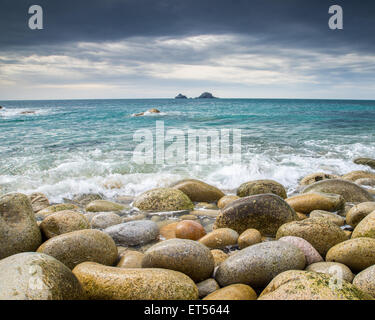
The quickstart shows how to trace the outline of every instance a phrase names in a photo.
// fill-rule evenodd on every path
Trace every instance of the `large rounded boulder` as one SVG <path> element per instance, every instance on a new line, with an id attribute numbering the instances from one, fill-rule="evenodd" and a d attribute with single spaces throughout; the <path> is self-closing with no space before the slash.
<path id="1" fill-rule="evenodd" d="M 124 210 L 126 208 L 124 205 L 104 200 L 94 200 L 87 205 L 85 210 L 88 212 L 116 212 Z"/>
<path id="2" fill-rule="evenodd" d="M 334 194 L 338 194 L 342 196 L 346 202 L 360 202 L 373 201 L 373 198 L 371 194 L 363 188 L 352 182 L 344 180 L 338 179 L 334 179 L 330 180 L 324 180 L 313 184 L 306 187 L 303 191 L 303 193 L 318 192 L 329 193 Z"/>
<path id="3" fill-rule="evenodd" d="M 332 179 L 337 179 L 340 177 L 336 175 L 319 172 L 311 174 L 310 174 L 301 179 L 300 184 L 301 186 L 305 186 L 313 184 L 320 181 Z"/>
<path id="4" fill-rule="evenodd" d="M 117 248 L 112 238 L 103 232 L 98 230 L 81 230 L 64 234 L 51 238 L 40 246 L 37 251 L 41 253 L 47 254 L 55 258 L 63 263 L 72 270 L 79 263 L 90 261 L 100 263 L 104 265 L 112 265 L 118 260 L 118 253 Z"/>
<path id="5" fill-rule="evenodd" d="M 375 298 L 375 265 L 374 265 L 370 267 L 357 274 L 353 281 L 353 284 L 360 289 Z"/>
<path id="6" fill-rule="evenodd" d="M 159 235 L 159 229 L 158 225 L 154 222 L 149 220 L 141 220 L 139 221 L 133 221 L 112 226 L 105 229 L 104 228 L 104 232 L 111 236 L 114 240 L 117 245 L 130 246 L 135 246 L 149 243 L 150 242 L 156 240 Z"/>
<path id="7" fill-rule="evenodd" d="M 27 196 L 19 193 L 11 193 L 0 197 L 0 259 L 2 259 L 21 252 L 34 251 L 40 246 L 42 240 L 41 233 L 36 221 L 31 203 Z"/>
<path id="8" fill-rule="evenodd" d="M 373 300 L 371 296 L 346 281 L 342 280 L 338 283 L 337 279 L 326 274 L 306 271 L 299 271 L 294 270 L 290 271 L 287 271 L 274 278 L 261 294 L 258 300 Z"/>
<path id="9" fill-rule="evenodd" d="M 375 173 L 370 172 L 366 171 L 353 171 L 349 173 L 342 176 L 341 179 L 351 181 L 353 182 L 357 180 L 366 178 L 375 179 Z"/>
<path id="10" fill-rule="evenodd" d="M 256 180 L 254 181 L 246 182 L 239 187 L 237 191 L 237 196 L 242 197 L 246 197 L 254 195 L 264 194 L 268 194 L 269 193 L 277 195 L 283 199 L 287 198 L 287 194 L 285 189 L 284 186 L 277 182 L 272 180 Z"/>
<path id="11" fill-rule="evenodd" d="M 0 260 L 0 300 L 75 300 L 84 298 L 84 294 L 80 284 L 70 269 L 66 267 L 63 263 L 48 255 L 39 253 L 28 252 L 26 253 L 20 253 Z"/>
<path id="12" fill-rule="evenodd" d="M 326 261 L 331 262 L 338 262 L 344 264 L 350 268 L 354 272 L 359 272 L 375 264 L 375 239 L 371 238 L 354 238 L 338 244 L 329 250 L 326 257 Z"/>
<path id="13" fill-rule="evenodd" d="M 351 237 L 354 238 L 366 237 L 371 238 L 375 238 L 375 210 L 374 212 L 366 216 L 356 227 L 353 232 Z"/>
<path id="14" fill-rule="evenodd" d="M 299 219 L 295 211 L 281 198 L 273 194 L 263 194 L 243 198 L 235 201 L 226 206 L 220 213 L 215 222 L 214 228 L 230 228 L 236 231 L 240 234 L 249 228 L 256 229 L 266 236 L 274 236 L 281 225 Z"/>
<path id="15" fill-rule="evenodd" d="M 158 188 L 147 191 L 136 198 L 133 204 L 135 208 L 136 207 L 141 210 L 150 211 L 163 211 L 186 210 L 193 210 L 194 206 L 192 202 L 188 196 L 180 190 L 171 188 Z"/>
<path id="16" fill-rule="evenodd" d="M 231 256 L 219 265 L 215 277 L 217 281 L 221 286 L 225 286 L 238 283 L 247 284 L 254 288 L 260 288 L 265 286 L 278 274 L 287 270 L 300 270 L 304 269 L 306 262 L 304 253 L 296 246 L 286 242 L 275 241 L 258 244 L 246 248 Z"/>
<path id="17" fill-rule="evenodd" d="M 354 276 L 352 272 L 347 266 L 341 263 L 335 262 L 318 262 L 308 266 L 305 271 L 310 271 L 314 272 L 327 274 L 346 281 L 350 283 L 354 280 Z"/>
<path id="18" fill-rule="evenodd" d="M 209 249 L 203 245 L 195 241 L 183 239 L 171 239 L 159 243 L 153 246 L 146 251 L 142 263 L 142 268 L 161 268 L 173 270 L 181 272 L 187 275 L 196 282 L 199 282 L 205 280 L 210 277 L 214 269 L 214 259 Z"/>
<path id="19" fill-rule="evenodd" d="M 193 202 L 215 202 L 222 198 L 225 194 L 217 188 L 202 181 L 197 180 L 193 179 L 186 179 L 188 180 L 183 180 L 176 183 L 172 187 L 181 191 L 187 195 Z"/>
<path id="20" fill-rule="evenodd" d="M 50 204 L 48 198 L 42 193 L 31 193 L 33 194 L 29 195 L 29 198 L 31 202 L 34 213 L 36 213 L 50 206 Z"/>
<path id="21" fill-rule="evenodd" d="M 198 290 L 196 285 L 189 277 L 182 273 L 170 270 L 162 269 L 128 269 L 105 266 L 95 263 L 86 262 L 79 265 L 74 268 L 73 272 L 80 282 L 87 297 L 92 300 L 193 300 L 198 299 Z"/>
<path id="22" fill-rule="evenodd" d="M 343 241 L 347 240 L 347 236 L 345 232 L 339 227 L 335 224 L 331 222 L 321 218 L 310 218 L 300 221 L 296 221 L 282 225 L 277 232 L 276 238 L 279 239 L 286 236 L 292 236 L 299 237 L 304 239 L 308 242 L 324 257 L 327 252 L 330 248 Z"/>
<path id="23" fill-rule="evenodd" d="M 368 215 L 373 212 L 375 212 L 375 201 L 370 201 L 372 202 L 364 202 L 356 205 L 351 208 L 346 215 L 346 222 L 353 227 L 356 227 L 360 222 L 363 219 Z"/>
<path id="24" fill-rule="evenodd" d="M 301 213 L 308 214 L 315 210 L 333 211 L 337 211 L 343 208 L 345 204 L 345 200 L 342 196 L 335 194 L 329 194 L 317 192 L 308 193 L 299 195 L 291 197 L 285 200 L 295 211 Z"/>
<path id="25" fill-rule="evenodd" d="M 45 218 L 40 224 L 40 228 L 47 239 L 63 234 L 79 230 L 89 229 L 90 225 L 88 221 L 84 215 L 76 211 L 71 211 L 68 210 L 64 211 L 60 211 L 56 213 L 50 215 Z"/>

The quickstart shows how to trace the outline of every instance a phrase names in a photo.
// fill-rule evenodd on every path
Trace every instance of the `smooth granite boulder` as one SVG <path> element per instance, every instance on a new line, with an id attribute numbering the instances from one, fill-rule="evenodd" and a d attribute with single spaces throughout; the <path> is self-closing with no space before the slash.
<path id="1" fill-rule="evenodd" d="M 27 196 L 19 193 L 11 193 L 0 197 L 0 259 L 2 259 L 21 252 L 34 251 L 39 247 L 42 241 L 41 233 L 36 221 L 31 203 Z"/>
<path id="2" fill-rule="evenodd" d="M 45 242 L 38 248 L 38 252 L 50 255 L 63 263 L 72 270 L 77 265 L 83 262 L 87 262 L 87 261 L 100 263 L 104 265 L 114 265 L 118 258 L 118 253 L 117 248 L 112 238 L 103 232 L 98 230 L 81 230 L 60 235 L 52 238 Z"/>
<path id="3" fill-rule="evenodd" d="M 337 194 L 343 196 L 346 202 L 361 202 L 372 201 L 374 199 L 370 193 L 363 188 L 352 182 L 344 180 L 336 179 L 332 179 L 330 180 L 326 180 L 315 183 L 306 187 L 303 191 L 303 193 L 318 192 Z"/>
<path id="4" fill-rule="evenodd" d="M 296 212 L 280 197 L 273 194 L 262 194 L 253 196 L 242 198 L 231 203 L 221 210 L 221 212 L 217 218 L 215 223 L 214 228 L 230 228 L 236 231 L 240 234 L 250 228 L 259 230 L 264 236 L 274 236 L 281 225 L 298 219 Z"/>
<path id="5" fill-rule="evenodd" d="M 351 284 L 343 280 L 341 280 L 338 284 L 337 279 L 326 274 L 307 271 L 299 271 L 293 270 L 282 273 L 272 280 L 271 282 L 260 295 L 259 300 L 372 300 L 372 297 Z"/>
<path id="6" fill-rule="evenodd" d="M 0 300 L 73 300 L 82 299 L 85 297 L 81 286 L 71 270 L 62 263 L 49 255 L 31 252 L 21 253 L 0 260 Z"/>
<path id="7" fill-rule="evenodd" d="M 254 288 L 263 287 L 267 285 L 276 275 L 287 270 L 301 270 L 305 268 L 306 261 L 304 253 L 297 247 L 289 243 L 278 241 L 271 241 L 254 245 L 244 249 L 233 255 L 220 264 L 216 272 L 215 278 L 221 286 L 225 286 L 238 283 L 247 284 Z"/>
<path id="8" fill-rule="evenodd" d="M 196 282 L 199 282 L 205 280 L 210 277 L 214 270 L 214 259 L 209 249 L 203 245 L 195 241 L 183 239 L 171 239 L 159 243 L 153 246 L 146 251 L 142 263 L 142 268 L 161 268 L 173 270 L 181 272 L 187 275 Z"/>
<path id="9" fill-rule="evenodd" d="M 198 290 L 196 285 L 189 277 L 182 273 L 171 270 L 161 269 L 127 269 L 105 266 L 95 263 L 82 263 L 74 268 L 73 272 L 80 282 L 87 297 L 91 300 L 193 300 L 198 299 Z"/>
<path id="10" fill-rule="evenodd" d="M 141 220 L 137 221 L 133 221 L 112 226 L 102 230 L 113 238 L 116 244 L 126 246 L 135 246 L 149 243 L 157 239 L 159 235 L 159 229 L 158 225 L 154 222 L 149 220 Z"/>

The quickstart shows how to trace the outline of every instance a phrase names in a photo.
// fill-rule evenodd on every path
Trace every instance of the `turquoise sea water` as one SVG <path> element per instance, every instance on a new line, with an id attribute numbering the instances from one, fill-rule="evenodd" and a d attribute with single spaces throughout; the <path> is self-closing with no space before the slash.
<path id="1" fill-rule="evenodd" d="M 51 200 L 56 202 L 79 193 L 100 192 L 110 198 L 119 195 L 134 195 L 154 187 L 166 186 L 180 179 L 189 177 L 198 178 L 225 190 L 232 191 L 242 183 L 250 180 L 264 178 L 274 179 L 285 185 L 291 193 L 297 185 L 299 179 L 307 174 L 318 171 L 339 174 L 368 168 L 354 164 L 352 160 L 357 157 L 375 157 L 375 101 L 295 100 L 216 99 L 212 100 L 91 100 L 37 101 L 0 101 L 4 109 L 0 111 L 0 193 L 15 191 L 27 193 L 38 191 L 47 194 Z M 134 133 L 140 129 L 155 129 L 155 121 L 164 121 L 165 129 L 242 129 L 242 162 L 233 164 L 213 163 L 208 164 L 192 163 L 138 165 L 132 161 L 132 154 L 138 143 L 132 140 Z M 151 108 L 158 108 L 162 113 L 134 118 L 133 114 L 145 111 Z M 23 114 L 24 110 L 36 113 Z"/>

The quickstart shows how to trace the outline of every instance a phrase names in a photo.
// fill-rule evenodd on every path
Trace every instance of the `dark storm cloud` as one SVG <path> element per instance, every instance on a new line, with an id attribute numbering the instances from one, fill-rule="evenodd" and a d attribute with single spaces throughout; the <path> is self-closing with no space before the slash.
<path id="1" fill-rule="evenodd" d="M 0 50 L 13 49 L 30 45 L 55 44 L 67 42 L 87 41 L 91 42 L 106 41 L 115 41 L 136 36 L 152 37 L 167 36 L 178 36 L 202 34 L 223 34 L 227 33 L 249 35 L 270 43 L 277 43 L 282 46 L 322 48 L 324 50 L 354 50 L 373 51 L 375 44 L 370 38 L 375 32 L 375 2 L 371 0 L 337 0 L 333 1 L 327 0 L 191 0 L 69 0 L 62 1 L 54 0 L 37 0 L 33 1 L 17 0 L 1 0 L 0 17 Z M 43 7 L 45 16 L 45 29 L 40 31 L 30 31 L 27 26 L 29 5 L 38 4 Z M 328 27 L 328 7 L 333 4 L 343 5 L 344 11 L 344 31 L 331 31 Z"/>

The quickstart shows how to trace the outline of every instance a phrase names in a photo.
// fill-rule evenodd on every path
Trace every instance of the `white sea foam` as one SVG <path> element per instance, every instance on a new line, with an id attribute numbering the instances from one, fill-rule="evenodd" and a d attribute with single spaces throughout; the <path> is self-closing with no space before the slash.
<path id="1" fill-rule="evenodd" d="M 109 154 L 105 159 L 99 149 L 85 155 L 79 154 L 69 161 L 58 160 L 52 168 L 42 171 L 34 166 L 19 175 L 0 175 L 0 188 L 2 185 L 6 192 L 15 191 L 26 193 L 39 192 L 45 193 L 52 202 L 60 202 L 65 198 L 72 198 L 75 194 L 90 193 L 100 193 L 110 199 L 120 195 L 137 195 L 152 188 L 165 187 L 181 179 L 188 178 L 194 178 L 202 180 L 230 193 L 234 192 L 239 185 L 248 181 L 260 179 L 273 179 L 284 185 L 290 193 L 294 192 L 300 179 L 305 175 L 315 172 L 324 172 L 336 174 L 343 174 L 355 170 L 369 170 L 368 167 L 354 164 L 351 157 L 337 158 L 337 150 L 332 149 L 332 153 L 321 156 L 282 154 L 271 156 L 264 154 L 247 154 L 245 158 L 241 164 L 224 165 L 201 165 L 197 164 L 160 167 L 155 166 L 147 169 L 145 174 L 145 168 L 138 167 L 120 158 L 114 159 L 114 154 Z M 356 157 L 368 147 L 356 144 L 342 149 L 343 155 L 349 154 Z"/>

